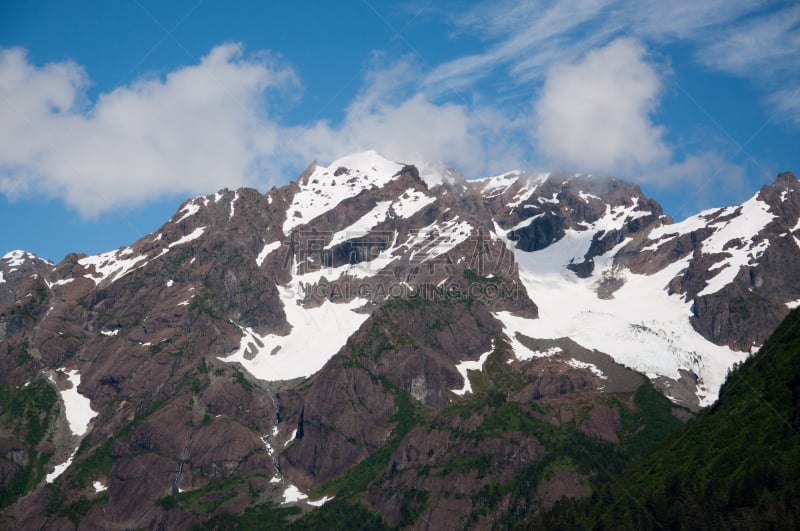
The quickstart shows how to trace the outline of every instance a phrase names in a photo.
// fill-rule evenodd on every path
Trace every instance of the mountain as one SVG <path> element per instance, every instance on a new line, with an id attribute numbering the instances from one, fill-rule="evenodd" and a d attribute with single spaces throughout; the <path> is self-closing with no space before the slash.
<path id="1" fill-rule="evenodd" d="M 37 274 L 43 274 L 52 269 L 53 264 L 34 255 L 20 250 L 17 250 L 6 253 L 0 260 L 0 307 L 4 307 L 17 301 L 15 297 L 22 283 L 32 275 Z"/>
<path id="2" fill-rule="evenodd" d="M 637 187 L 617 179 L 575 174 L 513 172 L 480 180 L 466 180 L 453 169 L 395 163 L 370 150 L 346 157 L 326 167 L 313 163 L 295 182 L 265 194 L 245 188 L 187 200 L 161 229 L 124 248 L 94 256 L 70 255 L 9 285 L 12 295 L 0 312 L 0 472 L 4 525 L 24 527 L 232 527 L 253 518 L 335 525 L 351 514 L 403 527 L 512 525 L 566 497 L 585 497 L 656 446 L 702 406 L 712 405 L 729 369 L 755 351 L 800 299 L 800 196 L 794 176 L 786 173 L 740 206 L 703 212 L 677 224 Z"/>
<path id="3" fill-rule="evenodd" d="M 582 504 L 576 505 L 563 502 L 543 518 L 529 524 L 543 528 L 650 529 L 690 526 L 700 529 L 796 529 L 800 524 L 800 337 L 800 310 L 794 310 L 758 352 L 734 370 L 721 390 L 719 402 L 701 414 L 655 452 L 633 465 L 610 486 Z"/>

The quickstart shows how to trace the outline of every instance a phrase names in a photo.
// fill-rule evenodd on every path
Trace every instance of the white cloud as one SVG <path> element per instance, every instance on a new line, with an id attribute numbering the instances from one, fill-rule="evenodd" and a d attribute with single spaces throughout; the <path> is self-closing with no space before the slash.
<path id="1" fill-rule="evenodd" d="M 800 114 L 795 107 L 785 104 L 785 91 L 800 89 L 796 58 L 800 55 L 800 6 L 790 3 L 778 3 L 767 0 L 677 0 L 665 2 L 643 2 L 639 0 L 535 0 L 520 3 L 513 0 L 484 2 L 455 17 L 454 24 L 460 31 L 487 40 L 485 49 L 477 53 L 456 58 L 438 65 L 425 77 L 426 90 L 443 93 L 468 89 L 484 78 L 510 77 L 517 82 L 540 82 L 553 64 L 574 61 L 593 49 L 604 46 L 619 37 L 634 37 L 646 43 L 687 42 L 698 61 L 705 66 L 751 80 L 763 91 L 764 100 L 776 118 L 800 124 Z"/>
<path id="2" fill-rule="evenodd" d="M 540 95 L 535 103 L 536 115 L 534 134 L 539 151 L 553 162 L 593 173 L 630 174 L 634 171 L 668 161 L 670 157 L 670 150 L 663 139 L 664 129 L 653 123 L 650 116 L 657 105 L 662 83 L 656 67 L 646 61 L 646 49 L 639 43 L 630 39 L 619 39 L 602 48 L 591 51 L 578 63 L 564 63 L 553 66 L 548 72 Z"/>
<path id="3" fill-rule="evenodd" d="M 425 79 L 429 89 L 442 91 L 462 89 L 482 78 L 509 74 L 522 81 L 540 79 L 553 63 L 577 59 L 593 48 L 603 46 L 622 36 L 635 36 L 643 40 L 664 42 L 678 40 L 700 41 L 718 34 L 742 16 L 767 4 L 766 0 L 675 0 L 667 2 L 642 2 L 638 0 L 535 0 L 527 2 L 507 0 L 486 2 L 455 16 L 454 23 L 460 31 L 477 36 L 488 41 L 486 49 L 478 53 L 457 58 L 437 66 Z"/>
<path id="4" fill-rule="evenodd" d="M 432 101 L 412 82 L 420 76 L 413 63 L 403 59 L 384 69 L 371 70 L 364 88 L 349 106 L 342 121 L 334 125 L 324 121 L 287 127 L 268 110 L 281 95 L 299 84 L 292 70 L 263 55 L 244 55 L 239 45 L 229 44 L 213 48 L 197 65 L 179 68 L 159 78 L 143 79 L 100 95 L 92 105 L 83 98 L 90 79 L 78 65 L 68 62 L 38 67 L 29 63 L 23 49 L 0 50 L 0 186 L 0 192 L 13 198 L 36 194 L 59 198 L 85 216 L 93 216 L 120 206 L 133 207 L 166 195 L 208 194 L 224 187 L 251 186 L 262 188 L 283 181 L 315 159 L 325 164 L 348 153 L 373 147 L 394 160 L 418 163 L 443 161 L 462 169 L 472 177 L 525 165 L 525 138 L 521 125 L 493 108 Z"/>
<path id="5" fill-rule="evenodd" d="M 326 122 L 320 122 L 310 127 L 295 128 L 292 145 L 307 159 L 333 160 L 343 154 L 373 147 L 391 159 L 415 163 L 441 161 L 454 165 L 471 176 L 476 177 L 522 164 L 524 148 L 520 141 L 523 131 L 520 125 L 492 107 L 433 102 L 413 85 L 405 85 L 397 80 L 420 78 L 414 65 L 407 60 L 403 60 L 386 69 L 371 72 L 364 89 L 349 106 L 342 122 L 334 126 Z"/>
<path id="6" fill-rule="evenodd" d="M 23 49 L 0 49 L 0 164 L 0 191 L 12 197 L 24 194 L 42 194 L 59 197 L 88 217 L 121 205 L 137 205 L 164 194 L 188 194 L 212 191 L 222 187 L 256 183 L 265 160 L 274 154 L 279 132 L 267 113 L 269 97 L 297 84 L 292 70 L 278 65 L 266 55 L 244 57 L 240 46 L 231 44 L 215 47 L 199 64 L 178 69 L 161 78 L 144 79 L 99 96 L 95 104 L 87 106 L 83 96 L 89 80 L 80 67 L 70 62 L 37 66 L 30 64 Z"/>
<path id="7" fill-rule="evenodd" d="M 703 131 L 701 144 L 694 145 L 681 156 L 676 155 L 675 148 L 665 140 L 666 129 L 651 118 L 662 95 L 665 76 L 670 75 L 666 67 L 649 61 L 647 50 L 639 41 L 623 38 L 589 52 L 577 62 L 556 64 L 547 72 L 542 89 L 534 103 L 533 135 L 538 154 L 546 159 L 549 167 L 561 167 L 580 172 L 612 175 L 640 183 L 664 188 L 684 185 L 693 191 L 691 206 L 712 202 L 712 195 L 720 195 L 719 190 L 708 186 L 709 182 L 725 181 L 729 191 L 740 191 L 744 178 L 744 169 L 721 154 L 732 149 L 731 144 L 713 131 Z"/>
<path id="8" fill-rule="evenodd" d="M 530 71 L 538 72 L 541 68 L 559 60 L 574 57 L 586 51 L 588 45 L 580 38 L 565 40 L 563 36 L 580 28 L 600 15 L 610 2 L 603 0 L 580 0 L 571 2 L 540 1 L 519 3 L 510 1 L 485 3 L 459 17 L 456 22 L 463 30 L 496 39 L 485 51 L 471 55 L 460 57 L 437 66 L 424 80 L 429 89 L 442 91 L 462 89 L 481 78 L 493 75 L 498 66 L 510 65 L 513 72 L 526 78 L 531 77 Z"/>
<path id="9" fill-rule="evenodd" d="M 617 14 L 623 18 L 627 27 L 634 33 L 642 38 L 660 40 L 681 40 L 696 41 L 730 27 L 737 20 L 770 4 L 770 0 L 706 0 L 699 2 L 695 0 L 675 0 L 668 2 L 643 2 L 635 0 L 618 3 Z"/>

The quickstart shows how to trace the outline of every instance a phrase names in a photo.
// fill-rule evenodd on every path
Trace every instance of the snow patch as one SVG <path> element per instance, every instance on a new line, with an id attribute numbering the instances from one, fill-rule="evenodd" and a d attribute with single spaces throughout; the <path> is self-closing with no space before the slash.
<path id="1" fill-rule="evenodd" d="M 566 359 L 565 362 L 566 364 L 579 369 L 588 369 L 597 376 L 603 379 L 608 379 L 604 374 L 596 365 L 578 360 L 574 359 Z"/>
<path id="2" fill-rule="evenodd" d="M 51 483 L 66 471 L 72 463 L 77 451 L 77 447 L 70 455 L 66 461 L 54 467 L 54 471 L 46 475 L 45 480 L 47 484 Z"/>
<path id="3" fill-rule="evenodd" d="M 600 200 L 602 199 L 598 196 L 588 193 L 581 191 L 579 191 L 578 195 L 583 201 L 588 203 L 590 199 Z M 639 198 L 634 198 L 637 199 Z"/>
<path id="4" fill-rule="evenodd" d="M 545 216 L 545 213 L 540 213 L 531 217 L 524 219 L 509 229 L 508 232 L 519 230 L 526 227 L 530 226 L 535 220 L 541 218 Z"/>
<path id="5" fill-rule="evenodd" d="M 3 255 L 2 260 L 7 261 L 7 266 L 10 268 L 17 268 L 23 265 L 27 259 L 35 260 L 38 258 L 32 254 L 25 251 L 19 250 L 14 250 Z"/>
<path id="6" fill-rule="evenodd" d="M 238 189 L 234 194 L 234 196 L 230 204 L 230 210 L 229 219 L 233 219 L 235 212 L 235 204 L 239 197 L 238 193 Z"/>
<path id="7" fill-rule="evenodd" d="M 261 438 L 262 442 L 265 446 L 266 452 L 267 450 L 268 455 L 273 456 L 274 456 L 274 450 L 270 442 L 269 441 L 269 435 L 267 434 L 268 435 L 263 435 Z"/>
<path id="8" fill-rule="evenodd" d="M 302 492 L 294 485 L 291 485 L 285 489 L 283 495 L 284 500 L 283 504 L 292 503 L 308 499 L 308 496 Z"/>
<path id="9" fill-rule="evenodd" d="M 799 307 L 800 307 L 800 299 L 797 299 L 797 300 L 789 302 L 786 303 L 786 306 L 791 310 L 795 309 Z"/>
<path id="10" fill-rule="evenodd" d="M 177 213 L 185 213 L 174 223 L 179 223 L 185 219 L 195 214 L 200 210 L 200 206 L 193 202 L 188 204 L 182 209 Z"/>
<path id="11" fill-rule="evenodd" d="M 409 189 L 393 202 L 391 208 L 396 217 L 403 218 L 409 218 L 428 205 L 436 201 L 435 197 L 429 196 L 422 192 L 417 190 Z"/>
<path id="12" fill-rule="evenodd" d="M 60 391 L 61 396 L 64 403 L 66 416 L 72 433 L 78 436 L 83 436 L 88 430 L 89 425 L 91 421 L 98 413 L 91 408 L 91 403 L 90 399 L 82 395 L 77 391 L 80 384 L 80 375 L 78 369 L 66 372 L 68 379 L 72 386 L 70 389 Z"/>
<path id="13" fill-rule="evenodd" d="M 421 264 L 447 253 L 471 236 L 473 228 L 468 221 L 459 221 L 457 217 L 445 222 L 437 222 L 412 233 L 412 237 L 404 245 L 413 250 L 409 259 L 410 263 Z"/>
<path id="14" fill-rule="evenodd" d="M 391 245 L 382 251 L 376 256 L 369 255 L 368 260 L 354 264 L 346 264 L 336 267 L 329 267 L 308 271 L 298 271 L 299 267 L 295 266 L 294 274 L 303 285 L 313 285 L 319 283 L 323 277 L 329 280 L 334 280 L 346 275 L 356 278 L 362 278 L 371 277 L 388 266 L 397 259 L 396 255 L 398 234 L 396 230 Z"/>
<path id="15" fill-rule="evenodd" d="M 320 507 L 326 503 L 334 499 L 336 497 L 334 496 L 324 496 L 324 497 L 318 500 L 314 500 L 314 501 L 311 500 L 307 501 L 308 504 L 316 507 Z"/>
<path id="16" fill-rule="evenodd" d="M 77 260 L 79 264 L 86 268 L 94 267 L 95 273 L 83 276 L 92 280 L 99 285 L 104 279 L 111 279 L 112 282 L 123 277 L 132 271 L 141 267 L 147 263 L 147 256 L 141 255 L 131 258 L 121 258 L 130 254 L 126 249 L 118 251 L 111 251 L 92 256 L 87 257 Z"/>
<path id="17" fill-rule="evenodd" d="M 204 232 L 206 227 L 199 227 L 190 233 L 182 237 L 178 240 L 168 245 L 170 249 L 176 246 L 184 244 L 195 240 L 201 237 Z"/>
<path id="18" fill-rule="evenodd" d="M 239 349 L 227 357 L 218 359 L 228 362 L 238 362 L 254 377 L 267 381 L 286 380 L 309 376 L 317 372 L 345 343 L 348 337 L 354 333 L 366 319 L 367 314 L 353 312 L 367 301 L 356 299 L 350 302 L 338 304 L 326 301 L 319 307 L 306 309 L 296 303 L 302 295 L 302 288 L 298 282 L 278 288 L 291 332 L 283 337 L 275 334 L 260 335 L 250 328 L 241 327 L 243 335 Z"/>
<path id="19" fill-rule="evenodd" d="M 546 181 L 550 177 L 550 173 L 542 173 L 535 176 L 527 176 L 527 182 L 517 193 L 507 205 L 510 208 L 515 208 L 527 200 L 533 195 L 540 185 Z M 533 205 L 525 205 L 528 206 L 535 206 Z"/>
<path id="20" fill-rule="evenodd" d="M 557 199 L 558 193 L 554 192 L 551 198 L 541 197 L 537 198 L 538 202 L 542 204 L 548 203 L 553 204 L 558 204 L 559 202 L 558 197 Z"/>
<path id="21" fill-rule="evenodd" d="M 476 361 L 462 361 L 454 367 L 462 376 L 464 380 L 464 384 L 462 388 L 458 390 L 451 390 L 455 395 L 463 396 L 467 393 L 472 393 L 471 383 L 468 374 L 468 370 L 482 371 L 483 366 L 491 353 L 494 351 L 494 339 L 492 339 L 492 345 L 489 351 L 480 355 L 479 359 Z"/>
<path id="22" fill-rule="evenodd" d="M 717 292 L 733 281 L 741 268 L 758 260 L 766 251 L 769 245 L 769 241 L 765 239 L 755 243 L 754 239 L 764 227 L 777 217 L 769 211 L 769 205 L 754 197 L 742 204 L 739 214 L 731 219 L 714 225 L 721 225 L 716 231 L 702 242 L 701 249 L 704 254 L 727 253 L 728 257 L 714 265 L 714 269 L 720 269 L 719 273 L 712 278 L 697 296 L 703 296 L 712 294 Z M 725 245 L 737 240 L 741 241 L 742 245 L 738 248 Z"/>
<path id="23" fill-rule="evenodd" d="M 269 243 L 266 243 L 256 258 L 256 263 L 258 267 L 262 267 L 261 266 L 268 255 L 275 250 L 281 247 L 281 241 L 274 241 Z"/>
<path id="24" fill-rule="evenodd" d="M 100 481 L 94 481 L 92 484 L 94 488 L 96 493 L 99 493 L 107 490 L 107 486 Z"/>
<path id="25" fill-rule="evenodd" d="M 295 429 L 287 440 L 284 445 L 284 447 L 288 447 L 288 446 L 296 437 L 297 433 L 297 429 Z"/>
<path id="26" fill-rule="evenodd" d="M 516 359 L 520 361 L 527 361 L 536 357 L 542 357 L 551 356 L 561 352 L 560 347 L 553 347 L 545 351 L 534 350 L 529 348 L 520 342 L 517 338 L 517 333 L 524 335 L 529 335 L 526 333 L 530 320 L 516 316 L 506 311 L 495 313 L 492 315 L 500 321 L 509 340 Z"/>
<path id="27" fill-rule="evenodd" d="M 117 335 L 119 331 L 119 329 L 114 330 L 108 331 L 102 329 L 101 334 L 105 336 L 112 337 Z"/>
<path id="28" fill-rule="evenodd" d="M 386 220 L 388 212 L 392 205 L 392 201 L 385 201 L 377 203 L 373 209 L 350 225 L 339 231 L 334 234 L 331 240 L 325 247 L 327 250 L 350 239 L 359 238 L 367 235 L 369 231 L 382 222 Z"/>
<path id="29" fill-rule="evenodd" d="M 473 181 L 482 184 L 481 190 L 481 194 L 485 197 L 489 198 L 501 195 L 517 182 L 520 177 L 521 172 L 518 170 L 510 171 L 499 175 L 477 179 Z"/>

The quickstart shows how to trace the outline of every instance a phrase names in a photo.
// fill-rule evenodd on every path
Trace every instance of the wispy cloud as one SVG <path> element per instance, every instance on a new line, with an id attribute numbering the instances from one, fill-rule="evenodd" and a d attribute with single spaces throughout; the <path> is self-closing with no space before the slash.
<path id="1" fill-rule="evenodd" d="M 620 37 L 634 37 L 646 43 L 686 42 L 693 46 L 700 61 L 705 65 L 743 77 L 757 79 L 767 94 L 774 94 L 780 81 L 786 81 L 788 73 L 796 72 L 796 58 L 800 52 L 799 7 L 792 5 L 783 6 L 766 0 L 728 0 L 652 2 L 609 0 L 541 0 L 521 3 L 508 0 L 499 2 L 485 2 L 453 19 L 458 32 L 478 36 L 487 42 L 485 50 L 479 53 L 456 58 L 437 66 L 426 76 L 425 87 L 434 94 L 462 90 L 485 78 L 511 76 L 518 81 L 541 82 L 550 66 L 556 63 L 576 60 L 592 49 L 603 46 Z M 759 78 L 779 73 L 780 79 L 765 81 Z"/>
<path id="2" fill-rule="evenodd" d="M 573 2 L 529 2 L 523 3 L 501 2 L 494 4 L 483 4 L 461 16 L 455 22 L 462 31 L 477 33 L 491 41 L 485 52 L 457 58 L 436 67 L 426 78 L 425 84 L 429 89 L 438 91 L 457 90 L 470 85 L 479 79 L 496 73 L 497 68 L 505 66 L 519 75 L 548 66 L 554 62 L 579 55 L 587 49 L 588 44 L 582 39 L 567 39 L 566 36 L 596 18 L 609 4 L 605 1 L 590 0 Z"/>
<path id="3" fill-rule="evenodd" d="M 739 24 L 723 28 L 706 37 L 703 44 L 697 51 L 698 58 L 705 64 L 722 71 L 745 77 L 766 78 L 773 76 L 783 77 L 789 75 L 796 76 L 800 51 L 800 5 L 795 5 L 749 19 Z"/>
<path id="4" fill-rule="evenodd" d="M 727 27 L 705 38 L 702 46 L 698 48 L 697 55 L 700 61 L 712 68 L 749 79 L 765 93 L 765 101 L 770 107 L 774 119 L 790 122 L 800 128 L 800 73 L 798 69 L 800 53 L 800 5 L 790 5 L 780 9 L 750 18 L 742 23 Z"/>

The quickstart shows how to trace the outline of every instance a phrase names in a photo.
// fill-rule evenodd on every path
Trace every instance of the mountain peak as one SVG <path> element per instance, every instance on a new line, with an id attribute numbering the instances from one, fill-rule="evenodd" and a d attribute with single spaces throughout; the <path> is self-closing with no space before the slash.
<path id="1" fill-rule="evenodd" d="M 23 250 L 13 250 L 3 255 L 1 259 L 9 262 L 8 265 L 13 268 L 16 265 L 20 265 L 26 260 L 33 260 L 39 258 L 35 255 Z"/>
<path id="2" fill-rule="evenodd" d="M 773 186 L 784 185 L 790 185 L 794 186 L 798 184 L 798 180 L 794 174 L 794 173 L 790 171 L 786 171 L 778 174 L 774 183 L 773 182 Z"/>
<path id="3" fill-rule="evenodd" d="M 372 171 L 389 171 L 396 167 L 403 167 L 400 163 L 390 160 L 374 149 L 371 149 L 353 153 L 340 158 L 332 162 L 328 167 L 335 172 L 341 168 L 357 171 L 367 172 Z"/>

